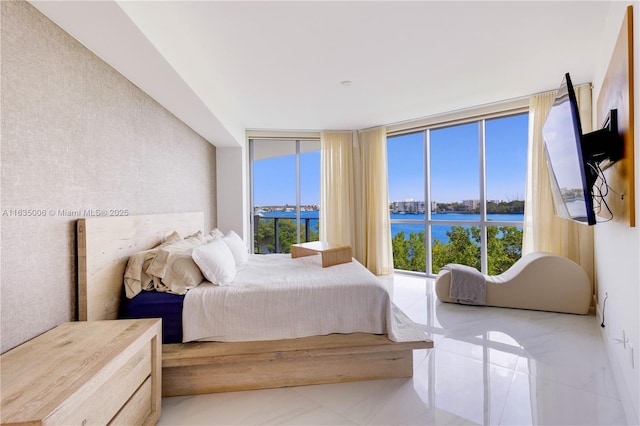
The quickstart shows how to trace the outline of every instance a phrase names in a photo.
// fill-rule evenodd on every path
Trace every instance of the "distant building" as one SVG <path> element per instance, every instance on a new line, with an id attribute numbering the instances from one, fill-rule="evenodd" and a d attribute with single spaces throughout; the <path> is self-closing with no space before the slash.
<path id="1" fill-rule="evenodd" d="M 475 199 L 473 200 L 463 200 L 462 203 L 468 210 L 474 210 L 478 208 L 480 201 L 481 200 Z"/>
<path id="2" fill-rule="evenodd" d="M 390 203 L 390 209 L 391 213 L 402 214 L 425 214 L 425 201 L 419 201 L 407 200 L 405 201 L 395 201 Z"/>

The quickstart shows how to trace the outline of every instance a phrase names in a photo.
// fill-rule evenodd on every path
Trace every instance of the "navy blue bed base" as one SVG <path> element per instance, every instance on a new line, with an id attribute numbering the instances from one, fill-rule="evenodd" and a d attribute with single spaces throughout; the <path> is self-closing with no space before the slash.
<path id="1" fill-rule="evenodd" d="M 183 334 L 182 331 L 182 310 L 184 295 L 178 295 L 153 291 L 143 291 L 132 299 L 129 299 L 123 294 L 121 298 L 121 302 L 119 310 L 119 319 L 156 318 L 162 318 L 162 333 L 163 343 L 181 343 Z"/>

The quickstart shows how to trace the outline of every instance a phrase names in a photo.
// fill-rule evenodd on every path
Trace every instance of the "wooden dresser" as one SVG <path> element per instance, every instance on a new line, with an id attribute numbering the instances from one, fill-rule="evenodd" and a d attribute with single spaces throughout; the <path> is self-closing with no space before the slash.
<path id="1" fill-rule="evenodd" d="M 20 423 L 66 425 L 114 424 L 127 425 L 156 424 L 161 413 L 161 321 L 157 319 L 131 320 L 76 322 L 65 323 L 3 354 L 0 358 L 1 377 L 0 388 L 1 401 L 0 420 L 3 425 Z"/>

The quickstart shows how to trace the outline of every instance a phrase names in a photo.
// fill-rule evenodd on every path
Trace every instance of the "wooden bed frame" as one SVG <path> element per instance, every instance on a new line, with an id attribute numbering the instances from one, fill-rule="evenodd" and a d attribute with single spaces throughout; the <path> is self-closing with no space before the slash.
<path id="1" fill-rule="evenodd" d="M 433 341 L 421 341 L 397 343 L 389 340 L 386 335 L 356 333 L 344 335 L 338 334 L 285 340 L 231 343 L 201 342 L 163 345 L 162 368 L 162 384 L 163 396 L 170 396 L 326 383 L 406 377 L 413 375 L 413 349 L 433 348 Z M 138 216 L 82 218 L 77 221 L 79 320 L 116 320 L 123 283 L 123 276 L 129 256 L 138 251 L 149 249 L 160 243 L 166 235 L 174 231 L 186 236 L 204 228 L 203 212 Z"/>

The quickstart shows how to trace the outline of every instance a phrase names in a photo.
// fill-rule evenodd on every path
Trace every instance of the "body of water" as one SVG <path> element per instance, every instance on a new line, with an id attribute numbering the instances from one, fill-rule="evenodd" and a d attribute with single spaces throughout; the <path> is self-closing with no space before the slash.
<path id="1" fill-rule="evenodd" d="M 480 214 L 452 213 L 433 213 L 431 216 L 432 220 L 454 221 L 458 220 L 463 221 L 480 221 Z M 392 237 L 403 230 L 407 239 L 411 232 L 418 233 L 426 228 L 422 224 L 391 223 L 391 229 Z M 488 221 L 501 221 L 515 222 L 514 226 L 522 229 L 521 223 L 524 219 L 524 214 L 487 214 Z M 436 239 L 445 243 L 449 242 L 447 232 L 450 231 L 452 225 L 432 225 L 431 230 L 432 242 Z M 425 214 L 391 214 L 391 219 L 416 220 L 425 220 Z"/>
<path id="2" fill-rule="evenodd" d="M 443 220 L 450 221 L 461 220 L 472 221 L 481 219 L 479 214 L 454 213 L 435 213 L 431 215 L 432 220 Z M 403 230 L 407 239 L 411 232 L 418 233 L 425 229 L 423 224 L 405 224 L 391 223 L 391 233 L 393 237 Z M 524 214 L 488 214 L 486 218 L 490 221 L 511 221 L 516 222 L 515 226 L 522 228 L 520 224 L 524 219 Z M 432 241 L 436 239 L 444 243 L 448 243 L 448 238 L 446 233 L 451 229 L 451 225 L 432 225 Z M 425 214 L 391 214 L 391 219 L 414 220 L 425 220 Z M 306 211 L 301 213 L 301 218 L 311 218 L 310 223 L 311 229 L 315 230 L 318 223 L 318 211 Z M 262 212 L 261 215 L 266 218 L 269 217 L 279 217 L 296 218 L 295 212 Z"/>

